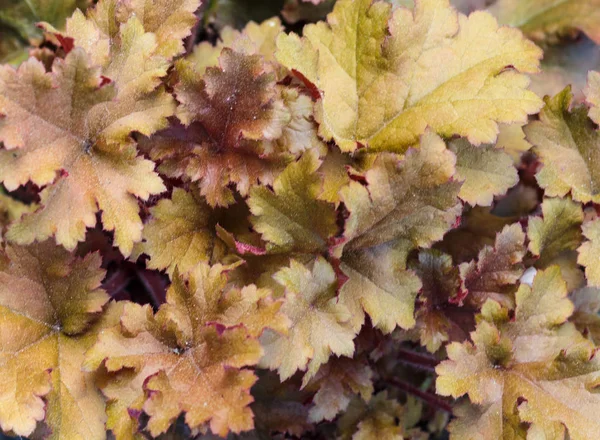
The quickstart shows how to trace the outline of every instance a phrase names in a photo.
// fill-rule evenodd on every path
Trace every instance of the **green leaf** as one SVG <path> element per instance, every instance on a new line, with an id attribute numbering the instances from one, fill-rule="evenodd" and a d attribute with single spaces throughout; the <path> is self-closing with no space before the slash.
<path id="1" fill-rule="evenodd" d="M 491 206 L 495 196 L 504 195 L 510 188 L 517 184 L 519 180 L 517 172 L 509 155 L 491 145 L 475 146 L 463 139 L 450 142 L 449 149 L 457 155 L 456 170 L 456 178 L 464 182 L 459 194 L 461 199 L 472 205 Z"/>
<path id="2" fill-rule="evenodd" d="M 553 98 L 545 97 L 546 105 L 540 114 L 539 121 L 532 122 L 525 127 L 527 138 L 535 147 L 534 152 L 538 155 L 543 166 L 536 176 L 538 183 L 545 191 L 546 196 L 555 197 L 563 197 L 570 192 L 574 200 L 586 203 L 591 201 L 600 202 L 600 135 L 588 118 L 588 109 L 584 106 L 579 106 L 569 111 L 573 97 L 570 89 L 567 88 Z"/>
<path id="3" fill-rule="evenodd" d="M 321 163 L 314 152 L 306 152 L 301 159 L 289 165 L 285 170 L 274 182 L 273 191 L 263 186 L 251 188 L 248 204 L 253 215 L 251 221 L 256 231 L 262 234 L 264 240 L 269 243 L 268 250 L 275 252 L 286 252 L 290 251 L 311 253 L 326 250 L 329 240 L 337 231 L 335 211 L 333 204 L 317 199 L 323 190 L 321 180 L 316 172 Z"/>
<path id="4" fill-rule="evenodd" d="M 287 289 L 284 304 L 280 311 L 291 320 L 290 332 L 286 335 L 267 330 L 260 339 L 265 353 L 259 365 L 264 368 L 277 369 L 282 381 L 288 379 L 298 370 L 307 370 L 303 380 L 305 385 L 317 372 L 320 366 L 326 363 L 331 355 L 352 357 L 354 350 L 354 340 L 355 332 L 350 324 L 351 314 L 347 307 L 338 301 L 336 293 L 336 278 L 333 267 L 319 256 L 310 268 L 292 259 L 289 267 L 285 267 L 275 274 L 274 278 Z"/>
<path id="5" fill-rule="evenodd" d="M 346 222 L 344 235 L 347 239 L 344 249 L 353 250 L 371 247 L 394 240 L 404 240 L 416 247 L 425 247 L 442 238 L 461 213 L 462 207 L 457 197 L 462 184 L 452 179 L 455 172 L 455 156 L 447 150 L 443 141 L 431 131 L 422 136 L 420 149 L 409 151 L 404 159 L 389 153 L 380 154 L 366 174 L 367 186 L 354 182 L 341 190 L 341 197 L 350 214 Z"/>

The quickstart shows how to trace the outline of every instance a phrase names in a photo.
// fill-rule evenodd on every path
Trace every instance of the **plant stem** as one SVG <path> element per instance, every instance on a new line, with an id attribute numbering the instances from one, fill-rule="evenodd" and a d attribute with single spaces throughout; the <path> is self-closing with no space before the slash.
<path id="1" fill-rule="evenodd" d="M 416 367 L 428 371 L 433 372 L 438 363 L 437 359 L 427 354 L 418 352 L 408 349 L 404 348 L 400 348 L 398 351 L 399 357 L 399 361 Z"/>
<path id="2" fill-rule="evenodd" d="M 452 414 L 452 408 L 450 404 L 444 400 L 435 395 L 428 392 L 422 390 L 410 384 L 395 378 L 388 378 L 385 382 L 395 387 L 400 389 L 405 392 L 419 398 L 431 406 L 437 409 Z"/>

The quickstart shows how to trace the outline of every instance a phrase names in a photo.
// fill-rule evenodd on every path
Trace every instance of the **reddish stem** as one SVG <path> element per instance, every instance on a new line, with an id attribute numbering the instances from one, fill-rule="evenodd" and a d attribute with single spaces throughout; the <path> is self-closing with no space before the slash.
<path id="1" fill-rule="evenodd" d="M 127 286 L 131 279 L 130 274 L 122 270 L 118 270 L 112 274 L 109 278 L 104 281 L 103 286 L 104 290 L 113 298 L 120 294 Z"/>
<path id="2" fill-rule="evenodd" d="M 409 364 L 418 368 L 433 372 L 438 363 L 438 361 L 433 357 L 424 353 L 422 353 L 403 348 L 398 349 L 399 361 Z"/>
<path id="3" fill-rule="evenodd" d="M 139 280 L 143 284 L 151 298 L 154 306 L 158 308 L 162 304 L 166 301 L 166 284 L 160 273 L 146 270 L 138 270 L 137 275 Z"/>
<path id="4" fill-rule="evenodd" d="M 452 408 L 450 404 L 444 400 L 435 395 L 422 390 L 410 384 L 395 378 L 390 378 L 385 381 L 389 384 L 397 388 L 422 400 L 428 404 L 432 407 L 437 409 L 452 414 Z"/>

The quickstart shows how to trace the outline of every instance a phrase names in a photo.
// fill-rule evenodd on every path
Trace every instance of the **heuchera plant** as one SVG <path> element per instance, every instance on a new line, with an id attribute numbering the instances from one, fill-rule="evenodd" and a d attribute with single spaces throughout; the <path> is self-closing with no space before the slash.
<path id="1" fill-rule="evenodd" d="M 498 0 L 494 2 L 435 0 L 299 0 L 246 2 L 227 0 L 0 0 L 0 315 L 0 428 L 6 435 L 59 440 L 209 439 L 496 440 L 600 440 L 600 316 L 600 72 L 600 2 L 596 0 Z"/>

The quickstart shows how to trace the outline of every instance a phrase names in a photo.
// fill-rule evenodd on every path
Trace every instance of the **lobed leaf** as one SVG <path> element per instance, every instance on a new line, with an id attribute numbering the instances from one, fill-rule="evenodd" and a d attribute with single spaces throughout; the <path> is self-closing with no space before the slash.
<path id="1" fill-rule="evenodd" d="M 284 316 L 279 313 L 280 303 L 272 301 L 269 291 L 258 290 L 253 286 L 247 286 L 241 292 L 235 289 L 226 289 L 227 278 L 223 267 L 200 264 L 190 273 L 188 283 L 175 271 L 166 301 L 154 315 L 151 309 L 130 303 L 125 305 L 120 324 L 104 332 L 97 343 L 88 354 L 85 367 L 93 371 L 104 363 L 109 372 L 118 373 L 116 378 L 106 384 L 103 391 L 111 401 L 109 427 L 123 433 L 130 432 L 137 422 L 131 418 L 143 409 L 149 416 L 148 428 L 153 437 L 165 432 L 181 413 L 185 413 L 186 423 L 193 429 L 208 424 L 214 433 L 223 436 L 231 431 L 236 433 L 253 428 L 252 412 L 248 406 L 252 401 L 249 390 L 256 380 L 255 374 L 243 367 L 255 365 L 261 357 L 262 350 L 256 338 L 267 326 L 278 331 L 286 331 L 288 324 Z"/>
<path id="2" fill-rule="evenodd" d="M 543 216 L 530 218 L 528 227 L 529 249 L 533 255 L 540 257 L 537 264 L 542 267 L 549 265 L 554 260 L 559 257 L 562 253 L 576 250 L 582 241 L 581 227 L 583 222 L 584 216 L 581 205 L 569 199 L 548 198 L 544 200 L 541 206 Z"/>
<path id="3" fill-rule="evenodd" d="M 311 253 L 326 250 L 329 240 L 337 231 L 335 211 L 332 204 L 318 199 L 321 192 L 321 180 L 316 172 L 321 164 L 314 153 L 308 152 L 303 155 L 301 159 L 289 165 L 275 180 L 272 191 L 263 186 L 253 188 L 248 199 L 248 205 L 252 213 L 251 221 L 255 230 L 261 234 L 264 240 L 269 243 L 267 249 L 274 252 L 286 252 L 290 251 Z"/>
<path id="4" fill-rule="evenodd" d="M 600 3 L 596 0 L 499 0 L 491 6 L 490 10 L 498 19 L 501 24 L 519 27 L 530 36 L 536 39 L 543 39 L 548 34 L 565 33 L 574 28 L 582 30 L 598 44 L 600 40 L 600 34 L 597 27 L 600 22 Z"/>
<path id="5" fill-rule="evenodd" d="M 421 283 L 416 275 L 412 271 L 406 270 L 406 262 L 407 250 L 403 243 L 398 245 L 392 244 L 379 246 L 369 249 L 345 252 L 340 264 L 340 269 L 348 278 L 340 289 L 339 298 L 340 303 L 348 307 L 351 314 L 350 323 L 357 333 L 365 321 L 367 314 L 373 326 L 381 330 L 385 333 L 390 333 L 398 326 L 404 329 L 412 328 L 415 324 L 414 311 L 417 293 L 421 287 Z"/>
<path id="6" fill-rule="evenodd" d="M 461 184 L 453 180 L 455 169 L 455 156 L 447 150 L 443 141 L 431 131 L 422 136 L 420 148 L 409 152 L 403 160 L 392 154 L 382 154 L 378 156 L 373 165 L 366 173 L 367 187 L 354 181 L 341 190 L 341 198 L 350 213 L 345 225 L 346 249 L 351 250 L 373 247 L 394 240 L 405 240 L 416 246 L 425 247 L 442 238 L 460 214 L 462 207 L 457 198 Z"/>
<path id="7" fill-rule="evenodd" d="M 582 106 L 576 107 L 570 111 L 573 95 L 568 87 L 553 98 L 545 98 L 546 105 L 540 114 L 540 120 L 532 122 L 526 126 L 525 130 L 528 140 L 535 146 L 534 150 L 539 157 L 544 167 L 535 175 L 539 184 L 544 190 L 547 196 L 554 197 L 563 197 L 570 193 L 573 199 L 585 203 L 592 201 L 599 201 L 598 191 L 599 183 L 597 165 L 600 152 L 600 135 L 595 129 L 587 114 L 587 108 Z"/>
<path id="8" fill-rule="evenodd" d="M 513 302 L 512 295 L 516 284 L 524 273 L 523 259 L 526 253 L 525 240 L 525 235 L 519 223 L 504 227 L 496 237 L 495 246 L 486 246 L 480 251 L 477 262 L 474 260 L 468 263 L 462 263 L 459 268 L 463 288 L 468 296 L 468 303 L 480 308 L 488 299 L 492 299 L 506 306 L 511 306 Z"/>
<path id="9" fill-rule="evenodd" d="M 450 142 L 449 149 L 456 154 L 456 179 L 464 182 L 458 195 L 462 200 L 472 205 L 491 206 L 495 196 L 503 195 L 511 188 L 519 182 L 517 171 L 513 164 L 513 161 L 508 154 L 490 145 L 475 147 L 465 140 L 462 139 Z"/>
<path id="10" fill-rule="evenodd" d="M 259 140 L 276 140 L 282 136 L 284 127 L 290 121 L 290 116 L 275 87 L 275 76 L 270 67 L 259 55 L 247 55 L 224 48 L 219 58 L 220 68 L 210 66 L 201 78 L 193 67 L 181 67 L 179 71 L 180 81 L 175 90 L 177 98 L 181 103 L 177 116 L 186 126 L 195 121 L 198 125 L 197 152 L 198 160 L 184 172 L 194 181 L 200 180 L 201 191 L 211 205 L 227 205 L 233 202 L 233 195 L 227 187 L 229 182 L 235 183 L 239 191 L 245 195 L 252 184 L 261 181 L 270 182 L 268 163 L 263 164 L 259 157 L 263 152 Z M 251 168 L 246 168 L 243 164 L 246 158 L 257 163 Z"/>
<path id="11" fill-rule="evenodd" d="M 537 274 L 532 287 L 521 285 L 516 295 L 515 319 L 509 320 L 507 311 L 491 299 L 484 305 L 477 328 L 471 335 L 472 342 L 454 343 L 447 347 L 449 359 L 435 368 L 438 374 L 437 387 L 438 393 L 458 397 L 467 394 L 470 402 L 457 413 L 461 418 L 451 424 L 452 438 L 472 438 L 483 435 L 487 438 L 500 438 L 511 434 L 523 438 L 543 433 L 551 438 L 562 438 L 566 435 L 574 439 L 584 439 L 596 437 L 600 431 L 593 415 L 600 402 L 592 389 L 597 385 L 599 366 L 593 354 L 594 348 L 566 321 L 573 311 L 573 305 L 567 298 L 567 289 L 558 267 L 554 266 Z"/>
<path id="12" fill-rule="evenodd" d="M 18 435 L 30 436 L 39 422 L 44 421 L 51 430 L 50 439 L 86 438 L 105 439 L 105 402 L 100 392 L 94 385 L 94 374 L 80 371 L 85 351 L 93 345 L 100 330 L 114 318 L 114 313 L 108 311 L 103 319 L 98 320 L 109 297 L 99 286 L 105 272 L 100 268 L 101 260 L 99 254 L 90 254 L 81 259 L 48 242 L 29 247 L 7 246 L 8 265 L 0 271 L 0 352 L 0 373 L 3 378 L 0 388 L 0 425 L 4 431 L 11 431 Z"/>
<path id="13" fill-rule="evenodd" d="M 42 64 L 32 58 L 16 71 L 5 67 L 0 74 L 0 111 L 7 116 L 0 127 L 0 136 L 6 148 L 0 151 L 0 179 L 10 191 L 30 181 L 45 188 L 41 194 L 42 205 L 39 210 L 11 226 L 8 235 L 9 239 L 24 244 L 42 240 L 54 235 L 58 243 L 71 250 L 84 239 L 86 228 L 96 225 L 96 212 L 102 209 L 102 222 L 106 230 L 115 231 L 115 241 L 123 254 L 127 255 L 132 251 L 133 243 L 141 239 L 142 224 L 139 215 L 136 197 L 145 199 L 164 190 L 161 179 L 153 172 L 154 164 L 138 156 L 127 135 L 135 130 L 148 134 L 164 126 L 167 116 L 173 112 L 173 100 L 162 92 L 157 92 L 148 100 L 114 101 L 122 97 L 114 84 L 104 85 L 100 70 L 91 66 L 89 58 L 82 49 L 76 48 L 66 58 L 55 62 L 51 73 L 46 73 Z M 62 216 L 67 206 L 70 212 L 69 217 Z"/>
<path id="14" fill-rule="evenodd" d="M 396 439 L 403 438 L 404 428 L 397 422 L 403 415 L 404 410 L 401 404 L 397 401 L 388 397 L 387 391 L 382 391 L 372 397 L 368 403 L 365 403 L 360 400 L 356 399 L 352 402 L 350 408 L 338 421 L 338 428 L 341 434 L 341 439 L 364 440 L 373 438 L 390 439 Z"/>
<path id="15" fill-rule="evenodd" d="M 264 349 L 264 355 L 259 365 L 264 368 L 277 369 L 282 381 L 288 379 L 298 370 L 308 370 L 304 376 L 304 386 L 316 374 L 320 366 L 326 363 L 332 354 L 350 356 L 354 353 L 354 340 L 355 332 L 349 322 L 351 315 L 347 307 L 336 300 L 336 280 L 334 271 L 330 264 L 319 256 L 310 268 L 293 259 L 288 267 L 284 267 L 274 275 L 275 280 L 286 288 L 284 304 L 281 310 L 291 321 L 289 333 L 284 335 L 267 330 L 261 338 L 261 344 Z"/>
<path id="16" fill-rule="evenodd" d="M 161 270 L 166 269 L 171 276 L 177 267 L 181 273 L 186 273 L 193 269 L 200 262 L 210 262 L 214 260 L 213 256 L 223 252 L 223 243 L 217 238 L 215 230 L 216 224 L 216 213 L 200 198 L 191 193 L 179 188 L 175 188 L 171 199 L 161 199 L 156 206 L 150 209 L 151 219 L 144 227 L 143 236 L 144 241 L 136 247 L 136 253 L 146 253 L 150 258 L 147 264 L 148 268 Z"/>
<path id="17" fill-rule="evenodd" d="M 586 278 L 590 286 L 600 287 L 600 220 L 594 220 L 583 225 L 583 234 L 588 240 L 581 245 L 578 249 L 579 256 L 577 262 L 585 267 Z"/>
<path id="18" fill-rule="evenodd" d="M 318 388 L 313 398 L 313 405 L 310 410 L 309 417 L 312 422 L 316 423 L 326 420 L 332 420 L 341 412 L 346 411 L 353 397 L 358 394 L 365 401 L 369 401 L 373 393 L 373 371 L 363 359 L 340 357 L 342 358 L 332 358 L 328 363 L 321 367 L 313 379 L 307 385 L 307 389 Z"/>
<path id="19" fill-rule="evenodd" d="M 354 151 L 359 143 L 373 149 L 402 152 L 415 143 L 428 126 L 443 136 L 464 135 L 474 144 L 496 141 L 499 123 L 525 122 L 527 114 L 537 113 L 541 105 L 539 99 L 526 89 L 529 80 L 522 73 L 537 73 L 541 51 L 516 30 L 499 27 L 493 17 L 487 13 L 477 12 L 468 17 L 456 13 L 447 0 L 418 0 L 413 11 L 400 7 L 392 13 L 390 4 L 383 2 L 339 0 L 326 23 L 305 26 L 303 39 L 293 34 L 279 36 L 277 58 L 281 64 L 296 72 L 319 89 L 321 94 L 317 114 L 321 123 L 320 132 L 327 139 L 333 138 L 343 151 Z M 485 50 L 472 42 L 475 40 L 486 41 Z"/>

